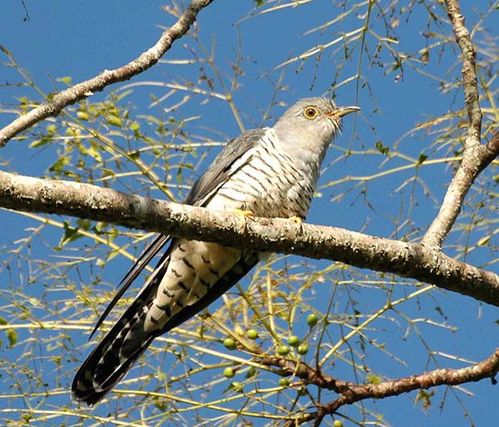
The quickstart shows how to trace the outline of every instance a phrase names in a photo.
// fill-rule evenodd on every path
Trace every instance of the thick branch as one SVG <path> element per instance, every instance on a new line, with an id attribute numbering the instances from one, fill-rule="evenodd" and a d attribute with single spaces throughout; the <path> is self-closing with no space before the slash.
<path id="1" fill-rule="evenodd" d="M 380 399 L 422 389 L 427 389 L 442 385 L 457 385 L 472 382 L 476 382 L 488 378 L 492 379 L 493 384 L 496 384 L 495 377 L 499 370 L 499 347 L 491 356 L 476 364 L 460 369 L 438 369 L 425 373 L 401 378 L 376 384 L 358 384 L 337 380 L 329 376 L 318 373 L 312 368 L 301 363 L 297 367 L 294 362 L 274 357 L 262 359 L 259 363 L 264 363 L 270 366 L 279 366 L 284 370 L 283 374 L 294 375 L 302 379 L 309 384 L 314 384 L 321 388 L 333 390 L 341 395 L 338 398 L 323 406 L 316 412 L 309 413 L 299 420 L 300 423 L 315 421 L 315 425 L 319 425 L 324 416 L 332 414 L 343 406 L 367 399 Z"/>
<path id="2" fill-rule="evenodd" d="M 95 92 L 103 90 L 106 86 L 129 79 L 153 66 L 171 47 L 174 41 L 185 35 L 195 20 L 200 11 L 215 0 L 193 0 L 189 6 L 173 26 L 164 31 L 156 44 L 132 61 L 114 70 L 106 70 L 95 77 L 75 85 L 55 95 L 51 99 L 16 119 L 0 131 L 0 147 L 4 146 L 10 139 L 44 119 L 58 115 L 65 107 L 90 96 Z"/>
<path id="3" fill-rule="evenodd" d="M 334 227 L 317 226 L 306 224 L 298 225 L 286 219 L 276 219 L 260 218 L 248 221 L 242 226 L 241 217 L 233 213 L 212 211 L 202 208 L 150 199 L 135 195 L 130 195 L 92 185 L 64 181 L 46 180 L 0 172 L 0 207 L 22 211 L 54 213 L 121 225 L 126 227 L 221 243 L 229 246 L 300 255 L 312 258 L 334 260 L 362 268 L 391 273 L 429 283 L 499 306 L 499 276 L 495 274 L 455 260 L 437 251 L 429 249 L 423 245 L 375 237 Z"/>
<path id="4" fill-rule="evenodd" d="M 446 7 L 457 43 L 462 53 L 463 64 L 462 68 L 463 86 L 468 117 L 468 134 L 465 140 L 463 158 L 462 162 L 449 186 L 438 214 L 427 231 L 423 240 L 425 244 L 440 248 L 444 240 L 450 231 L 461 211 L 462 205 L 465 197 L 480 172 L 499 154 L 499 144 L 481 145 L 481 127 L 482 115 L 479 103 L 479 94 L 476 73 L 476 64 L 475 60 L 476 54 L 469 32 L 466 27 L 461 12 L 458 0 L 445 0 Z"/>

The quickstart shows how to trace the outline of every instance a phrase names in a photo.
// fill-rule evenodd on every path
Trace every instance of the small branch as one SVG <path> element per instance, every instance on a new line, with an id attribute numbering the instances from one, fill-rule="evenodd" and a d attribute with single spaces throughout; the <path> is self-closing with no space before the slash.
<path id="1" fill-rule="evenodd" d="M 422 239 L 422 243 L 428 247 L 441 248 L 443 242 L 450 231 L 460 213 L 466 195 L 480 173 L 496 158 L 499 153 L 499 144 L 496 142 L 497 138 L 497 133 L 487 145 L 477 145 L 465 150 L 462 161 L 448 188 L 438 214 L 430 226 Z"/>
<path id="2" fill-rule="evenodd" d="M 9 140 L 42 120 L 52 116 L 56 116 L 66 107 L 90 96 L 95 92 L 102 91 L 106 86 L 129 79 L 153 66 L 171 47 L 174 41 L 186 34 L 196 19 L 198 13 L 215 0 L 193 0 L 187 9 L 178 19 L 175 24 L 163 32 L 156 44 L 132 61 L 114 70 L 106 70 L 93 78 L 77 84 L 55 95 L 49 100 L 16 119 L 0 131 L 0 147 L 4 146 Z"/>
<path id="3" fill-rule="evenodd" d="M 462 66 L 463 86 L 466 106 L 467 108 L 469 125 L 468 132 L 468 138 L 464 146 L 468 148 L 475 143 L 480 141 L 481 135 L 481 126 L 482 116 L 479 101 L 479 94 L 476 73 L 476 52 L 469 32 L 465 25 L 464 17 L 463 17 L 458 0 L 445 0 L 448 15 L 451 22 L 456 41 L 462 53 L 463 68 Z"/>
<path id="4" fill-rule="evenodd" d="M 463 158 L 461 164 L 449 186 L 438 214 L 427 231 L 423 239 L 423 243 L 434 248 L 440 248 L 444 240 L 450 231 L 460 213 L 464 199 L 476 178 L 481 172 L 499 153 L 498 144 L 481 145 L 481 129 L 482 115 L 479 103 L 479 94 L 476 73 L 476 53 L 468 30 L 465 25 L 464 18 L 461 12 L 458 0 L 445 0 L 446 7 L 457 43 L 462 53 L 463 66 L 462 67 L 463 87 L 468 116 L 468 134 L 465 140 Z"/>
<path id="5" fill-rule="evenodd" d="M 259 218 L 246 221 L 243 228 L 240 216 L 233 213 L 213 211 L 203 208 L 156 200 L 134 195 L 130 195 L 92 185 L 64 181 L 48 180 L 16 175 L 0 171 L 0 207 L 29 212 L 54 213 L 121 225 L 126 227 L 225 244 L 229 246 L 273 252 L 301 255 L 311 258 L 335 260 L 357 267 L 395 274 L 428 283 L 472 297 L 499 307 L 499 276 L 492 272 L 479 269 L 471 265 L 457 261 L 439 252 L 427 248 L 423 245 L 375 237 L 334 227 L 316 226 L 308 224 L 298 225 L 286 219 Z"/>
<path id="6" fill-rule="evenodd" d="M 381 399 L 421 389 L 427 389 L 438 386 L 445 385 L 453 386 L 471 382 L 476 382 L 490 377 L 493 385 L 497 383 L 495 377 L 499 370 L 499 348 L 497 348 L 493 354 L 483 361 L 465 368 L 457 369 L 439 369 L 418 375 L 414 375 L 384 382 L 379 384 L 367 384 L 357 385 L 352 383 L 340 382 L 346 386 L 338 392 L 342 395 L 326 405 L 320 407 L 319 411 L 306 414 L 300 421 L 300 423 L 315 421 L 314 425 L 319 425 L 321 420 L 327 415 L 333 414 L 341 407 L 347 405 L 366 399 Z"/>
<path id="7" fill-rule="evenodd" d="M 457 385 L 472 382 L 476 382 L 490 377 L 493 384 L 496 384 L 495 377 L 499 370 L 499 347 L 493 354 L 483 361 L 465 368 L 457 369 L 439 369 L 418 375 L 414 375 L 376 384 L 357 384 L 336 379 L 313 368 L 302 362 L 298 362 L 280 357 L 273 356 L 257 358 L 258 363 L 268 366 L 280 367 L 282 375 L 288 376 L 292 375 L 303 380 L 307 384 L 312 384 L 322 389 L 328 389 L 340 394 L 338 398 L 324 406 L 320 406 L 319 411 L 305 414 L 303 418 L 299 419 L 299 424 L 314 421 L 318 426 L 324 417 L 333 413 L 343 406 L 367 399 L 380 399 L 422 389 L 427 389 L 442 385 Z"/>

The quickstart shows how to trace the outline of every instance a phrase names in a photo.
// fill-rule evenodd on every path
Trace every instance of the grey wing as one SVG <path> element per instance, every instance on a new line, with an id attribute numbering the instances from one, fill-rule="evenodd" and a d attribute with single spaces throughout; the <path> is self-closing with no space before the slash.
<path id="1" fill-rule="evenodd" d="M 218 155 L 210 166 L 202 176 L 197 180 L 186 198 L 184 203 L 193 205 L 204 206 L 207 202 L 215 193 L 243 164 L 238 165 L 237 169 L 233 165 L 260 140 L 266 132 L 266 128 L 250 130 L 230 141 Z"/>
<path id="2" fill-rule="evenodd" d="M 229 142 L 217 156 L 211 165 L 195 183 L 183 203 L 191 205 L 204 206 L 207 202 L 216 192 L 238 169 L 233 167 L 235 162 L 239 159 L 255 145 L 263 136 L 267 129 L 255 129 L 246 132 Z M 98 320 L 89 338 L 90 339 L 122 296 L 146 266 L 171 239 L 165 235 L 157 235 L 153 242 L 148 245 L 119 284 L 119 289 Z M 159 261 L 155 269 L 155 272 L 163 262 L 169 254 L 171 243 L 170 245 Z"/>

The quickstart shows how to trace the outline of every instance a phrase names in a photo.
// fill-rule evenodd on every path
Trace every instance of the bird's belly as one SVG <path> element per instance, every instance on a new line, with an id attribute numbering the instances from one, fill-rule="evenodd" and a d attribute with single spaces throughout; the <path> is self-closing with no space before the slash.
<path id="1" fill-rule="evenodd" d="M 172 250 L 167 270 L 159 286 L 155 297 L 147 315 L 144 327 L 146 331 L 154 331 L 162 328 L 169 319 L 185 307 L 194 304 L 207 294 L 216 281 L 231 269 L 240 258 L 241 250 L 226 247 L 213 243 L 181 239 Z"/>

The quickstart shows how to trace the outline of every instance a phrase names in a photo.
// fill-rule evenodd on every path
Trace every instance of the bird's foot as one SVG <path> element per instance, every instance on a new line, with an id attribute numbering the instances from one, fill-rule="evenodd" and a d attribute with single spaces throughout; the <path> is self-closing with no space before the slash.
<path id="1" fill-rule="evenodd" d="M 299 229 L 298 233 L 300 236 L 303 232 L 303 228 L 302 226 L 303 222 L 303 218 L 301 217 L 296 216 L 293 216 L 289 217 L 289 220 L 293 222 L 294 224 L 299 225 Z"/>
<path id="2" fill-rule="evenodd" d="M 247 219 L 254 220 L 255 216 L 255 215 L 252 211 L 248 210 L 234 209 L 234 212 L 238 215 L 244 219 Z"/>
<path id="3" fill-rule="evenodd" d="M 254 220 L 255 216 L 253 212 L 249 210 L 235 209 L 234 208 L 234 213 L 236 213 L 241 219 L 241 229 L 244 231 L 246 228 L 246 221 L 247 219 L 252 220 Z"/>
<path id="4" fill-rule="evenodd" d="M 296 216 L 292 216 L 288 218 L 290 219 L 288 220 L 290 220 L 294 223 L 298 225 L 302 225 L 303 221 L 304 220 L 300 217 Z"/>

